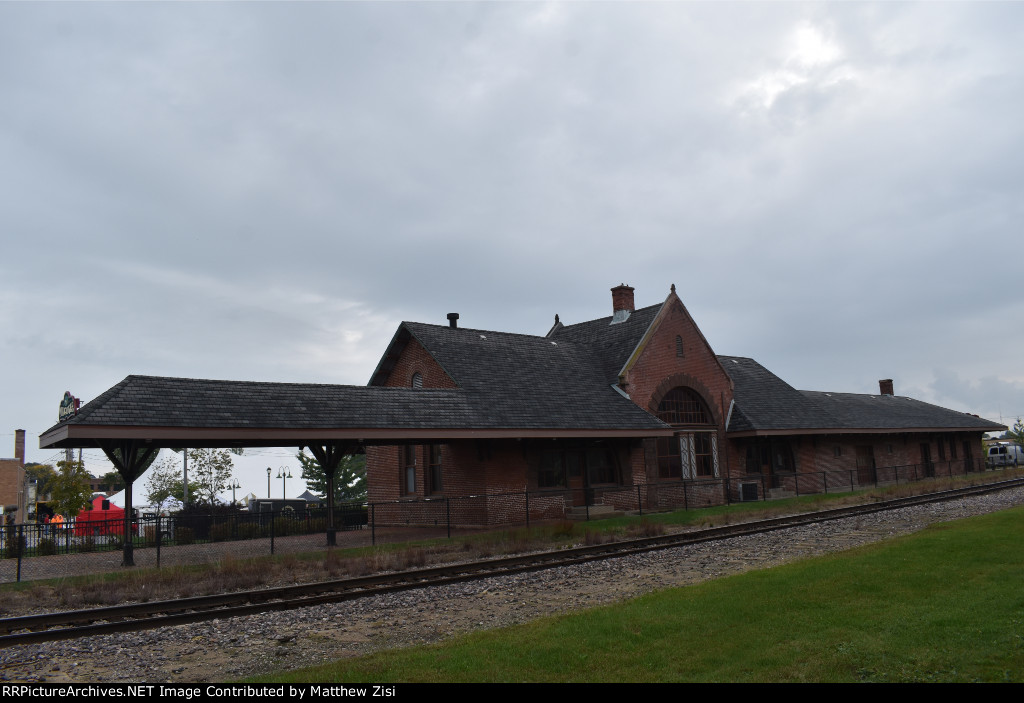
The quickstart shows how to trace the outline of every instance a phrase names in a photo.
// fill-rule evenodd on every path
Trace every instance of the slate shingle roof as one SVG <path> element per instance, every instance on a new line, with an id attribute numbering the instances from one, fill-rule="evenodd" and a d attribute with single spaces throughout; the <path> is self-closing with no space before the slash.
<path id="1" fill-rule="evenodd" d="M 591 431 L 600 430 L 663 431 L 667 426 L 605 384 L 594 356 L 586 347 L 533 336 L 444 327 L 414 323 L 402 323 L 460 384 L 457 389 L 421 389 L 363 386 L 273 383 L 130 376 L 83 406 L 76 416 L 47 430 L 46 435 L 64 424 L 99 426 L 253 429 L 262 428 L 317 429 L 483 429 Z"/>
<path id="2" fill-rule="evenodd" d="M 60 424 L 220 428 L 257 428 L 284 427 L 300 429 L 345 428 L 412 428 L 461 426 L 475 415 L 475 409 L 465 393 L 458 390 L 411 389 L 337 385 L 227 381 L 131 375 L 82 407 L 77 415 Z"/>
<path id="3" fill-rule="evenodd" d="M 1002 425 L 987 420 L 906 397 L 845 393 L 832 393 L 797 390 L 750 358 L 719 356 L 719 360 L 734 383 L 734 407 L 728 428 L 729 432 L 746 432 L 760 430 L 834 430 L 839 431 L 874 429 L 881 431 L 924 429 L 955 429 L 985 431 L 1004 429 Z"/>
<path id="4" fill-rule="evenodd" d="M 588 347 L 596 358 L 606 383 L 610 384 L 618 382 L 618 374 L 663 306 L 663 303 L 633 311 L 626 321 L 611 326 L 611 316 L 562 327 L 552 334 L 552 339 L 571 341 Z"/>
<path id="5" fill-rule="evenodd" d="M 78 415 L 49 429 L 45 435 L 63 425 L 261 429 L 398 429 L 419 430 L 478 429 L 594 431 L 627 430 L 642 436 L 668 427 L 613 388 L 617 375 L 661 309 L 661 304 L 634 311 L 626 322 L 610 326 L 611 316 L 556 329 L 547 337 L 403 322 L 388 352 L 400 351 L 409 338 L 415 338 L 456 382 L 457 389 L 420 389 L 383 387 L 389 368 L 386 355 L 368 386 L 269 383 L 130 376 L 82 407 Z M 890 430 L 932 428 L 991 430 L 1003 427 L 982 419 L 904 397 L 798 391 L 750 358 L 721 356 L 717 357 L 734 383 L 734 403 L 727 432 L 802 430 Z"/>
<path id="6" fill-rule="evenodd" d="M 666 428 L 664 424 L 613 389 L 605 374 L 602 357 L 589 345 L 554 338 L 406 322 L 402 324 L 446 371 L 460 387 L 479 401 L 480 420 L 486 423 L 507 422 L 509 427 L 564 427 L 597 429 L 630 428 L 641 430 Z"/>

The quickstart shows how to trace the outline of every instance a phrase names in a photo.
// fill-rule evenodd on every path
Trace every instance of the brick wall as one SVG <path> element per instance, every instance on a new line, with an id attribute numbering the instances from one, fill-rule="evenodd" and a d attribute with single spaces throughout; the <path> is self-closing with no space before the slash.
<path id="1" fill-rule="evenodd" d="M 412 388 L 412 376 L 416 373 L 421 373 L 424 388 L 456 388 L 457 384 L 452 379 L 416 339 L 410 339 L 387 379 L 385 386 Z"/>
<path id="2" fill-rule="evenodd" d="M 983 457 L 980 432 L 921 433 L 905 432 L 901 433 L 827 434 L 794 436 L 788 438 L 793 455 L 796 472 L 805 476 L 783 479 L 781 488 L 802 493 L 850 489 L 881 482 L 918 480 L 926 475 L 922 460 L 921 444 L 928 445 L 932 462 L 931 475 L 958 475 L 966 472 L 963 444 L 967 441 L 971 446 L 971 458 L 976 462 Z M 746 477 L 746 448 L 752 439 L 738 439 L 729 441 L 734 480 Z M 857 459 L 858 447 L 871 447 L 876 469 L 874 478 L 869 478 L 870 471 L 858 472 Z M 955 454 L 950 448 L 951 442 L 956 446 Z"/>
<path id="3" fill-rule="evenodd" d="M 625 389 L 636 404 L 654 414 L 662 398 L 675 387 L 684 386 L 691 388 L 701 396 L 711 411 L 717 430 L 720 476 L 726 477 L 736 464 L 729 454 L 725 434 L 725 420 L 733 397 L 732 382 L 720 365 L 714 352 L 679 299 L 672 294 L 656 322 L 657 327 L 625 376 Z M 656 447 L 650 442 L 635 449 L 631 460 L 633 482 L 657 482 Z M 680 357 L 677 336 L 681 339 L 682 353 Z"/>
<path id="4" fill-rule="evenodd" d="M 401 446 L 367 446 L 366 454 L 368 498 L 370 502 L 392 501 L 403 498 L 404 470 Z M 417 340 L 413 338 L 407 344 L 384 385 L 390 387 L 412 387 L 412 376 L 417 373 L 421 375 L 424 388 L 456 388 L 456 384 Z M 454 445 L 443 445 L 441 449 L 442 461 L 442 483 L 444 492 L 451 494 L 456 490 L 466 487 L 466 481 L 455 475 L 449 476 L 449 467 L 459 453 L 453 449 Z M 416 492 L 408 497 L 425 497 L 424 493 L 427 465 L 427 445 L 416 445 Z M 455 495 L 466 495 L 460 492 Z"/>
<path id="5" fill-rule="evenodd" d="M 13 505 L 18 507 L 17 519 L 21 521 L 25 519 L 24 508 L 24 498 L 23 494 L 25 477 L 25 472 L 21 461 L 17 459 L 0 459 L 0 505 L 7 506 Z"/>

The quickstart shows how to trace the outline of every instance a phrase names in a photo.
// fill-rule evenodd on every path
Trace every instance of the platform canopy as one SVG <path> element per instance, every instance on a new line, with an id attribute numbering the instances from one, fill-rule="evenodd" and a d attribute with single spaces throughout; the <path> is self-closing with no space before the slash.
<path id="1" fill-rule="evenodd" d="M 40 436 L 40 448 L 101 448 L 113 441 L 132 441 L 144 447 L 248 447 L 281 446 L 394 444 L 471 438 L 572 437 L 648 437 L 672 435 L 668 426 L 608 388 L 601 398 L 568 398 L 526 390 L 522 393 L 482 394 L 466 390 L 249 382 L 174 378 L 132 375 L 82 406 L 77 414 L 51 427 Z"/>

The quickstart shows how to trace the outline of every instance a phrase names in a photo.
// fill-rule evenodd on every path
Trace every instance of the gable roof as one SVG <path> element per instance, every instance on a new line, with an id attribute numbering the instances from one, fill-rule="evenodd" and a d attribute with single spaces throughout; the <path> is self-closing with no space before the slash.
<path id="1" fill-rule="evenodd" d="M 605 377 L 601 358 L 590 345 L 538 336 L 407 322 L 401 325 L 432 357 L 464 392 L 473 398 L 479 415 L 478 422 L 499 422 L 501 417 L 515 426 L 605 429 L 663 430 L 668 426 L 639 407 L 612 387 Z M 386 375 L 376 374 L 370 384 L 386 383 Z"/>
<path id="2" fill-rule="evenodd" d="M 731 434 L 793 434 L 811 431 L 836 432 L 994 431 L 1006 427 L 981 418 L 902 396 L 804 391 L 797 390 L 752 359 L 744 357 L 719 356 L 720 361 L 734 382 L 734 407 L 727 430 Z"/>

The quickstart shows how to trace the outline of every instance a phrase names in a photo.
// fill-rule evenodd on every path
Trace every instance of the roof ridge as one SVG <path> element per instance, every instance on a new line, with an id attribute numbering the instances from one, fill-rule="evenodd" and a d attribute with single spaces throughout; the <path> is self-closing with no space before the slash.
<path id="1" fill-rule="evenodd" d="M 511 337 L 521 337 L 549 342 L 554 341 L 544 335 L 536 335 L 524 333 L 481 329 L 464 327 L 452 328 L 446 325 L 441 325 L 417 322 L 404 321 L 400 324 L 407 325 L 416 325 L 424 327 L 435 328 L 439 330 L 452 330 L 456 332 L 471 332 L 483 334 L 489 334 L 506 336 Z"/>
<path id="2" fill-rule="evenodd" d="M 613 315 L 606 316 L 574 323 L 567 325 L 563 323 L 563 330 L 568 329 L 582 325 L 585 325 L 612 319 Z M 658 308 L 665 304 L 663 300 L 662 302 L 635 309 L 631 311 L 631 315 L 634 314 L 647 311 L 653 308 Z"/>

